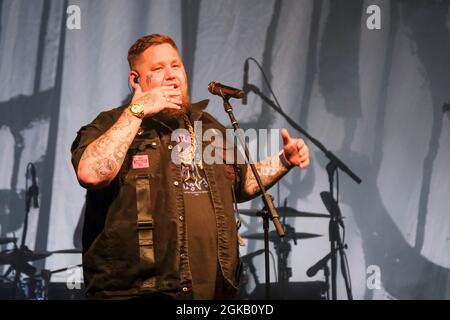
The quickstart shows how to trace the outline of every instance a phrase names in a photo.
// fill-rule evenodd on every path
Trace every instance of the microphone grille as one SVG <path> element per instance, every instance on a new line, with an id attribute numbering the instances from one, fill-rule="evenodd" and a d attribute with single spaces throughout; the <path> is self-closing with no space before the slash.
<path id="1" fill-rule="evenodd" d="M 209 92 L 214 94 L 214 90 L 216 85 L 216 83 L 217 82 L 213 81 L 208 84 L 208 88 Z"/>

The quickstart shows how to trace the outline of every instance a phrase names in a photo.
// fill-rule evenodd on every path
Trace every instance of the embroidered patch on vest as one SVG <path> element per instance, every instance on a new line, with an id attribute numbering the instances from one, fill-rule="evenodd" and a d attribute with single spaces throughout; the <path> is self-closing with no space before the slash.
<path id="1" fill-rule="evenodd" d="M 190 144 L 191 144 L 191 139 L 190 135 L 186 135 L 181 133 L 176 137 L 176 141 L 177 143 L 184 142 Z"/>
<path id="2" fill-rule="evenodd" d="M 134 155 L 132 161 L 132 168 L 135 169 L 149 168 L 149 160 L 148 155 Z"/>

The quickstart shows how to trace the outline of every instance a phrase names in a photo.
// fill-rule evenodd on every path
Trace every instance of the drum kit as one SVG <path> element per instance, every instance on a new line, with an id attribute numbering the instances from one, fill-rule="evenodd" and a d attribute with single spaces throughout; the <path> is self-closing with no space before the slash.
<path id="1" fill-rule="evenodd" d="M 0 239 L 0 245 L 12 244 L 14 248 L 0 251 L 0 265 L 6 265 L 7 269 L 5 273 L 0 276 L 0 282 L 3 288 L 8 288 L 9 292 L 5 297 L 8 299 L 21 300 L 48 300 L 48 289 L 52 274 L 65 271 L 74 267 L 70 267 L 52 271 L 43 269 L 37 274 L 37 268 L 31 264 L 39 260 L 44 259 L 54 254 L 61 254 L 66 253 L 71 254 L 81 254 L 81 249 L 68 249 L 52 251 L 33 251 L 24 246 L 17 246 L 16 243 L 18 239 L 14 237 L 5 237 Z"/>
<path id="2" fill-rule="evenodd" d="M 298 240 L 303 240 L 321 237 L 322 235 L 311 233 L 297 232 L 293 226 L 285 223 L 285 218 L 326 218 L 330 219 L 330 215 L 326 214 L 300 211 L 290 207 L 284 206 L 276 208 L 279 214 L 283 219 L 283 226 L 285 230 L 285 236 L 280 238 L 276 231 L 269 231 L 269 241 L 273 243 L 277 257 L 277 283 L 270 283 L 273 298 L 280 299 L 325 299 L 326 293 L 328 285 L 324 281 L 304 282 L 289 282 L 289 278 L 292 277 L 292 268 L 288 267 L 288 258 L 291 251 L 291 240 L 296 246 Z M 240 295 L 242 299 L 264 299 L 264 288 L 265 284 L 261 284 L 256 274 L 256 270 L 252 260 L 258 255 L 264 253 L 264 248 L 240 257 L 243 264 L 243 276 L 241 282 L 241 288 Z M 244 233 L 239 236 L 251 240 L 264 240 L 264 233 Z M 258 215 L 258 210 L 248 209 L 239 210 L 239 214 L 255 217 Z M 255 286 L 254 290 L 250 293 L 247 292 L 248 288 L 250 275 L 252 276 Z"/>
<path id="3" fill-rule="evenodd" d="M 81 254 L 81 249 L 68 249 L 53 251 L 32 251 L 25 245 L 28 227 L 28 218 L 31 208 L 39 208 L 39 188 L 37 182 L 37 178 L 35 165 L 31 162 L 27 164 L 25 179 L 25 211 L 23 229 L 20 241 L 20 245 L 16 245 L 19 239 L 15 237 L 0 237 L 0 246 L 13 244 L 13 248 L 0 251 L 0 266 L 4 265 L 8 266 L 5 273 L 0 276 L 0 294 L 4 293 L 2 289 L 6 287 L 10 288 L 9 293 L 5 299 L 26 300 L 44 300 L 48 299 L 48 290 L 50 281 L 52 274 L 65 271 L 82 265 L 73 266 L 52 271 L 43 269 L 37 274 L 37 268 L 31 264 L 39 260 L 44 259 L 54 254 L 70 253 Z"/>

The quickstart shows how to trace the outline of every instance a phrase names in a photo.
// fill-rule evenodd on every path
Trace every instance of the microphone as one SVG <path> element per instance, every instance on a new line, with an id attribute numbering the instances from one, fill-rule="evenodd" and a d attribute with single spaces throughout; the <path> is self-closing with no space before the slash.
<path id="1" fill-rule="evenodd" d="M 230 97 L 239 99 L 243 98 L 245 94 L 242 90 L 227 86 L 214 81 L 213 81 L 209 83 L 208 88 L 208 89 L 212 94 L 221 96 L 226 98 L 230 98 Z"/>
<path id="2" fill-rule="evenodd" d="M 328 261 L 331 257 L 331 253 L 328 253 L 328 254 L 311 267 L 308 269 L 306 273 L 308 277 L 312 277 L 316 275 L 318 271 L 322 269 L 326 265 Z"/>
<path id="3" fill-rule="evenodd" d="M 247 95 L 249 90 L 248 89 L 248 81 L 249 63 L 247 58 L 244 64 L 243 83 L 243 87 L 244 95 L 242 99 L 242 103 L 243 105 L 247 105 Z"/>
<path id="4" fill-rule="evenodd" d="M 261 250 L 258 250 L 252 253 L 246 255 L 242 257 L 241 256 L 241 261 L 247 263 L 254 257 L 264 252 L 264 249 L 259 249 Z"/>
<path id="5" fill-rule="evenodd" d="M 32 199 L 34 208 L 39 208 L 38 198 L 39 194 L 39 189 L 37 183 L 36 174 L 36 170 L 34 164 L 30 163 L 31 179 L 31 185 L 29 189 L 29 194 Z"/>

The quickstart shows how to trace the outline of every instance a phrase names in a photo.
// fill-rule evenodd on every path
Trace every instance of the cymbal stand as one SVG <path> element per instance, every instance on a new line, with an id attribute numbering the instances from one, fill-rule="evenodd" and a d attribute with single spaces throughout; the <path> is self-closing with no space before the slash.
<path id="1" fill-rule="evenodd" d="M 265 292 L 266 300 L 270 300 L 270 271 L 269 248 L 269 214 L 266 206 L 264 209 L 260 210 L 257 214 L 257 216 L 261 216 L 263 219 L 264 244 L 264 250 L 265 270 Z"/>
<path id="2" fill-rule="evenodd" d="M 330 300 L 329 287 L 330 289 L 330 270 L 328 266 L 328 265 L 324 264 L 326 265 L 323 266 L 324 274 L 326 289 L 326 295 L 325 299 L 328 300 Z"/>
<path id="3" fill-rule="evenodd" d="M 256 270 L 256 269 L 252 260 L 249 260 L 248 265 L 249 270 L 253 277 L 255 284 L 255 286 L 258 286 L 260 283 Z"/>
<path id="4" fill-rule="evenodd" d="M 288 257 L 291 251 L 290 238 L 294 239 L 294 242 L 296 246 L 295 232 L 295 228 L 287 224 L 284 225 L 286 235 L 285 237 L 274 242 L 274 246 L 276 250 L 277 255 L 278 275 L 278 283 L 281 283 L 282 292 L 286 292 L 284 290 L 285 285 L 289 282 L 289 278 L 292 277 L 292 268 L 288 267 Z"/>

